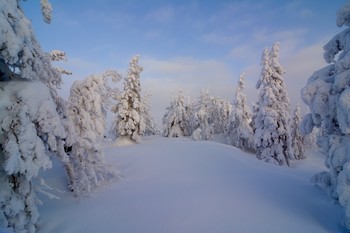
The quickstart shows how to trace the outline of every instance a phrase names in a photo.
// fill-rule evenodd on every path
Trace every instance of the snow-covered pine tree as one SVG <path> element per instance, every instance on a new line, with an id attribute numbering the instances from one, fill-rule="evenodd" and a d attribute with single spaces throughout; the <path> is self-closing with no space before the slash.
<path id="1" fill-rule="evenodd" d="M 76 195 L 80 195 L 92 191 L 117 177 L 117 171 L 105 161 L 102 146 L 106 125 L 105 119 L 106 115 L 106 110 L 105 105 L 108 98 L 106 83 L 108 77 L 116 78 L 120 75 L 116 72 L 109 71 L 101 75 L 92 75 L 82 81 L 75 81 L 71 88 L 68 102 L 69 110 L 69 119 L 74 132 L 76 136 L 71 143 L 71 150 L 69 153 L 74 164 L 74 177 L 71 183 L 71 188 Z"/>
<path id="2" fill-rule="evenodd" d="M 233 109 L 230 116 L 230 120 L 228 124 L 227 135 L 229 144 L 239 148 L 243 150 L 253 150 L 253 130 L 251 126 L 252 116 L 251 111 L 247 104 L 247 98 L 244 93 L 245 83 L 245 78 L 244 74 L 241 74 L 239 80 L 238 85 L 236 89 L 235 98 L 233 102 Z"/>
<path id="3" fill-rule="evenodd" d="M 317 174 L 314 178 L 314 182 L 320 187 L 324 189 L 339 201 L 345 210 L 345 225 L 350 230 L 350 135 L 350 89 L 349 85 L 350 81 L 350 3 L 349 1 L 337 12 L 337 24 L 339 27 L 346 26 L 345 30 L 336 35 L 323 47 L 324 51 L 324 59 L 329 65 L 315 72 L 309 79 L 306 86 L 302 90 L 302 96 L 303 100 L 309 107 L 310 113 L 304 116 L 302 123 L 302 134 L 311 133 L 314 126 L 320 129 L 318 143 L 321 152 L 326 155 L 325 163 L 329 171 Z"/>
<path id="4" fill-rule="evenodd" d="M 141 112 L 142 105 L 141 96 L 140 73 L 142 72 L 143 68 L 138 64 L 140 56 L 136 54 L 130 62 L 128 72 L 124 84 L 124 91 L 121 96 L 119 102 L 116 107 L 116 131 L 121 138 L 125 138 L 134 141 L 138 143 L 141 142 L 141 136 L 145 129 L 145 124 L 144 119 Z"/>
<path id="5" fill-rule="evenodd" d="M 304 142 L 304 137 L 305 136 L 301 135 L 300 129 L 301 117 L 301 108 L 299 104 L 298 104 L 294 111 L 294 112 L 291 124 L 291 132 L 292 146 L 294 154 L 294 158 L 297 160 L 303 159 L 307 157 L 305 155 Z"/>
<path id="6" fill-rule="evenodd" d="M 170 105 L 167 109 L 167 111 L 164 116 L 163 119 L 163 133 L 165 137 L 178 137 L 185 136 L 187 132 L 186 131 L 186 122 L 188 121 L 188 117 L 185 104 L 184 97 L 181 90 L 179 90 L 176 97 L 175 96 L 173 97 Z"/>
<path id="7" fill-rule="evenodd" d="M 51 167 L 50 154 L 57 155 L 61 161 L 69 163 L 69 159 L 64 151 L 64 140 L 66 136 L 58 111 L 56 90 L 62 82 L 60 73 L 51 66 L 50 56 L 42 51 L 34 35 L 30 21 L 25 17 L 18 0 L 0 1 L 0 93 L 0 184 L 1 188 L 0 197 L 0 228 L 12 228 L 17 232 L 35 232 L 39 215 L 36 207 L 37 201 L 32 181 L 38 174 L 40 170 Z M 44 16 L 50 19 L 50 13 L 46 3 Z"/>
<path id="8" fill-rule="evenodd" d="M 258 95 L 258 101 L 255 108 L 253 119 L 255 127 L 254 137 L 254 141 L 257 152 L 257 158 L 268 162 L 280 165 L 289 165 L 289 160 L 293 154 L 292 150 L 289 123 L 289 110 L 290 106 L 283 78 L 284 71 L 278 61 L 279 55 L 279 43 L 275 42 L 270 52 L 266 49 L 264 50 L 261 63 L 262 67 L 261 75 L 256 86 L 259 90 Z"/>

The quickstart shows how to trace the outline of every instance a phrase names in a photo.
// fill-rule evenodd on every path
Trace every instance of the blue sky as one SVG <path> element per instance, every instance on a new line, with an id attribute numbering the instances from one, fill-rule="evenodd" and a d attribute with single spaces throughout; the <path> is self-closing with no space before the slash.
<path id="1" fill-rule="evenodd" d="M 82 79 L 91 74 L 98 74 L 107 69 L 114 69 L 125 73 L 132 55 L 141 54 L 140 62 L 144 69 L 141 78 L 143 91 L 152 93 L 151 103 L 155 117 L 159 121 L 169 103 L 171 90 L 183 89 L 184 94 L 194 97 L 199 96 L 200 90 L 209 88 L 211 94 L 229 100 L 233 99 L 235 87 L 240 73 L 246 72 L 247 92 L 250 102 L 256 99 L 255 85 L 260 73 L 260 60 L 263 49 L 271 46 L 275 40 L 281 43 L 280 62 L 286 71 L 285 78 L 293 107 L 300 99 L 300 90 L 306 83 L 308 77 L 316 70 L 325 65 L 322 56 L 322 46 L 338 32 L 342 30 L 335 26 L 336 11 L 346 2 L 342 0 L 247 0 L 243 1 L 229 0 L 182 0 L 170 1 L 150 0 L 146 1 L 138 0 L 76 0 L 72 1 L 50 0 L 53 7 L 53 17 L 51 25 L 45 24 L 42 19 L 39 0 L 21 1 L 26 17 L 32 20 L 33 28 L 42 47 L 46 51 L 57 49 L 65 51 L 69 60 L 61 65 L 73 72 L 72 77 L 64 77 L 65 83 L 62 94 L 67 95 L 70 86 L 74 80 Z"/>

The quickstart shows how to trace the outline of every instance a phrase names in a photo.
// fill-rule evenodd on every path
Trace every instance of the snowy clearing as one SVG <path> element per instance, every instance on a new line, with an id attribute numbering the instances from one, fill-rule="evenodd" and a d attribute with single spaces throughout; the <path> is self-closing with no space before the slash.
<path id="1" fill-rule="evenodd" d="M 123 179 L 118 181 L 88 197 L 74 198 L 71 193 L 65 190 L 67 180 L 59 165 L 44 173 L 47 183 L 64 192 L 56 191 L 52 194 L 59 196 L 60 200 L 40 196 L 44 204 L 38 208 L 41 216 L 38 232 L 100 233 L 160 233 L 187 232 L 191 233 L 274 232 L 342 232 L 345 228 L 340 224 L 344 216 L 342 208 L 323 192 L 310 183 L 310 176 L 324 169 L 323 158 L 313 155 L 302 161 L 294 162 L 292 168 L 277 166 L 257 160 L 253 155 L 245 153 L 233 147 L 215 142 L 203 141 L 195 142 L 185 138 L 166 138 L 159 136 L 144 137 L 142 144 L 117 147 L 111 146 L 105 147 L 106 159 L 117 167 L 122 173 Z"/>

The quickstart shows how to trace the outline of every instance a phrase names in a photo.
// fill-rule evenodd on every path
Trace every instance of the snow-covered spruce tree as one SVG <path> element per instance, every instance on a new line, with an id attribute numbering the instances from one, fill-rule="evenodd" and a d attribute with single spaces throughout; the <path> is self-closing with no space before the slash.
<path id="1" fill-rule="evenodd" d="M 140 55 L 135 55 L 130 62 L 128 72 L 124 82 L 124 91 L 121 96 L 119 102 L 115 108 L 116 114 L 116 131 L 119 137 L 128 139 L 140 143 L 141 141 L 141 136 L 145 129 L 145 125 L 143 117 L 141 112 L 142 106 L 141 96 L 140 73 L 142 72 L 143 68 L 138 64 Z"/>
<path id="2" fill-rule="evenodd" d="M 179 90 L 177 96 L 173 97 L 170 105 L 167 109 L 167 111 L 163 117 L 163 135 L 166 137 L 179 137 L 184 136 L 187 134 L 186 129 L 186 122 L 188 121 L 188 117 L 185 104 L 184 97 L 181 90 Z"/>
<path id="3" fill-rule="evenodd" d="M 283 78 L 284 72 L 278 61 L 279 53 L 279 43 L 275 42 L 270 52 L 266 49 L 264 50 L 261 63 L 262 67 L 262 70 L 260 78 L 257 83 L 258 95 L 258 101 L 255 108 L 253 119 L 255 127 L 254 137 L 254 141 L 256 149 L 257 158 L 268 162 L 280 165 L 289 165 L 289 160 L 293 155 L 291 144 L 290 129 L 288 124 L 289 122 L 289 111 L 290 106 Z"/>
<path id="4" fill-rule="evenodd" d="M 197 136 L 192 136 L 197 140 L 211 140 L 213 136 L 214 132 L 214 120 L 216 117 L 212 114 L 213 112 L 213 107 L 212 103 L 213 103 L 212 98 L 209 93 L 209 90 L 204 91 L 202 89 L 200 97 L 196 100 L 194 104 L 192 118 L 194 118 L 190 121 L 197 122 L 197 127 L 194 131 L 198 136 L 200 131 L 201 133 L 201 139 Z M 201 130 L 197 130 L 199 127 Z"/>
<path id="5" fill-rule="evenodd" d="M 187 135 L 185 136 L 191 136 L 194 132 L 199 127 L 199 123 L 198 118 L 196 112 L 196 105 L 198 101 L 196 99 L 192 101 L 190 97 L 189 96 L 186 105 L 186 111 L 188 118 L 188 119 L 185 123 L 185 128 L 187 132 Z"/>
<path id="6" fill-rule="evenodd" d="M 0 82 L 0 123 L 1 127 L 0 142 L 0 183 L 1 187 L 0 198 L 0 229 L 10 227 L 19 232 L 35 232 L 37 220 L 39 216 L 36 205 L 37 201 L 35 193 L 35 188 L 32 181 L 38 174 L 41 169 L 46 169 L 51 167 L 51 162 L 48 155 L 52 153 L 59 153 L 64 154 L 63 143 L 58 145 L 56 137 L 65 138 L 65 133 L 49 90 L 45 85 L 38 81 L 29 81 L 13 80 L 9 81 Z M 40 89 L 40 93 L 36 92 Z"/>
<path id="7" fill-rule="evenodd" d="M 225 101 L 222 108 L 222 112 L 224 113 L 223 116 L 224 116 L 224 120 L 221 122 L 225 123 L 222 133 L 224 133 L 225 136 L 227 136 L 228 124 L 229 126 L 230 118 L 231 114 L 233 110 L 233 106 L 232 105 L 229 101 Z"/>
<path id="8" fill-rule="evenodd" d="M 302 134 L 302 131 L 300 131 L 302 136 L 303 136 L 303 140 L 304 144 L 303 144 L 305 152 L 305 154 L 308 154 L 310 152 L 318 151 L 317 138 L 319 138 L 319 128 L 315 128 L 317 127 L 313 128 L 312 132 L 306 135 Z M 302 120 L 300 126 L 300 128 L 302 124 Z"/>
<path id="9" fill-rule="evenodd" d="M 56 90 L 62 82 L 60 73 L 51 66 L 50 56 L 42 51 L 34 35 L 30 22 L 25 16 L 18 0 L 0 1 L 0 122 L 0 229 L 7 228 L 12 228 L 17 232 L 35 232 L 39 215 L 36 206 L 38 202 L 35 193 L 35 187 L 31 181 L 38 175 L 40 170 L 51 167 L 51 162 L 48 155 L 53 154 L 58 156 L 61 161 L 70 161 L 64 151 L 64 139 L 66 135 L 58 111 L 56 100 L 57 95 Z M 45 7 L 45 14 L 49 19 L 50 15 L 49 8 Z"/>
<path id="10" fill-rule="evenodd" d="M 191 136 L 191 138 L 193 141 L 197 141 L 202 140 L 202 129 L 200 128 L 198 128 L 194 131 L 193 132 Z"/>
<path id="11" fill-rule="evenodd" d="M 0 52 L 1 56 L 0 61 L 1 75 L 0 80 L 7 80 L 16 76 L 28 80 L 39 80 L 49 87 L 51 92 L 56 92 L 56 89 L 63 83 L 59 72 L 52 68 L 50 54 L 43 52 L 34 35 L 32 30 L 30 21 L 25 16 L 20 6 L 19 1 L 15 0 L 1 2 L 2 15 L 0 16 L 4 19 L 1 22 L 1 31 L 0 44 L 2 48 Z M 50 14 L 49 8 L 45 7 L 46 13 L 45 12 L 46 17 L 51 17 Z M 18 69 L 20 71 L 15 73 L 11 72 L 11 69 L 14 70 Z"/>
<path id="12" fill-rule="evenodd" d="M 117 177 L 117 171 L 105 161 L 102 146 L 106 125 L 105 119 L 106 115 L 106 109 L 105 105 L 108 95 L 106 85 L 106 80 L 108 77 L 119 78 L 118 72 L 109 71 L 101 75 L 92 75 L 82 81 L 75 81 L 71 88 L 68 102 L 69 110 L 69 118 L 76 138 L 72 139 L 71 146 L 71 150 L 69 154 L 74 164 L 74 176 L 71 187 L 76 195 L 80 195 L 92 191 Z"/>
<path id="13" fill-rule="evenodd" d="M 304 142 L 304 137 L 305 136 L 301 135 L 300 129 L 301 117 L 301 108 L 299 104 L 298 104 L 294 111 L 294 112 L 291 124 L 291 132 L 292 146 L 294 154 L 294 158 L 297 160 L 303 159 L 307 157 L 305 155 Z"/>
<path id="14" fill-rule="evenodd" d="M 187 136 L 191 135 L 196 131 L 196 136 L 192 137 L 196 140 L 199 140 L 198 135 L 203 136 L 199 139 L 211 138 L 214 133 L 219 134 L 226 133 L 230 113 L 232 110 L 232 106 L 228 101 L 224 100 L 219 97 L 214 97 L 210 95 L 209 90 L 202 90 L 200 96 L 193 101 L 192 102 L 189 100 L 186 106 L 186 111 L 188 116 L 188 120 L 186 122 L 186 131 L 188 132 Z M 199 135 L 197 128 L 201 128 Z"/>
<path id="15" fill-rule="evenodd" d="M 141 115 L 142 115 L 144 119 L 145 129 L 143 135 L 147 136 L 148 135 L 153 135 L 157 134 L 157 130 L 156 123 L 152 115 L 151 114 L 151 109 L 149 101 L 151 94 L 147 93 L 146 94 L 142 96 Z"/>
<path id="16" fill-rule="evenodd" d="M 227 101 L 219 97 L 213 97 L 215 98 L 211 98 L 211 111 L 210 109 L 211 114 L 210 118 L 212 122 L 214 130 L 214 133 L 217 134 L 226 133 L 227 127 L 229 120 L 230 114 L 232 110 L 232 108 L 231 104 Z"/>
<path id="17" fill-rule="evenodd" d="M 340 204 L 345 208 L 345 225 L 350 230 L 350 135 L 350 89 L 349 85 L 350 81 L 350 3 L 349 1 L 337 12 L 337 26 L 346 26 L 347 28 L 332 38 L 324 47 L 324 59 L 329 65 L 315 72 L 309 79 L 306 86 L 302 90 L 302 97 L 304 102 L 309 106 L 310 112 L 303 118 L 302 125 L 302 133 L 310 133 L 314 127 L 320 128 L 320 132 L 318 140 L 320 151 L 326 155 L 325 164 L 329 170 L 316 175 L 313 180 L 319 187 L 323 188 L 334 197 L 338 199 Z"/>
<path id="18" fill-rule="evenodd" d="M 233 109 L 230 116 L 230 120 L 228 124 L 227 135 L 229 144 L 239 148 L 243 150 L 253 150 L 253 130 L 250 124 L 252 120 L 252 116 L 251 111 L 247 104 L 247 98 L 244 93 L 245 83 L 245 78 L 244 74 L 241 74 L 239 80 L 238 85 L 236 89 L 235 98 L 233 102 Z"/>

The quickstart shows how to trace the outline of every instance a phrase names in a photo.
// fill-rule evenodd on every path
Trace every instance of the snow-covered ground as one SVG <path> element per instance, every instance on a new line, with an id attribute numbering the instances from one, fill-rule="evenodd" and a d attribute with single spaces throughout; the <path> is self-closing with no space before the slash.
<path id="1" fill-rule="evenodd" d="M 88 197 L 74 198 L 65 188 L 67 180 L 59 165 L 44 173 L 46 182 L 64 192 L 54 191 L 53 194 L 59 196 L 60 200 L 41 197 L 44 204 L 38 208 L 41 215 L 39 233 L 148 233 L 198 233 L 269 232 L 292 232 L 342 232 L 344 228 L 341 224 L 343 213 L 341 207 L 323 192 L 310 184 L 310 177 L 318 171 L 324 170 L 323 158 L 313 155 L 302 161 L 293 163 L 293 168 L 281 167 L 257 160 L 253 155 L 245 153 L 233 147 L 216 142 L 202 141 L 195 142 L 185 138 L 166 138 L 159 136 L 144 137 L 142 144 L 115 147 L 111 146 L 105 147 L 106 159 L 118 168 L 122 173 L 122 179 L 94 193 Z"/>

